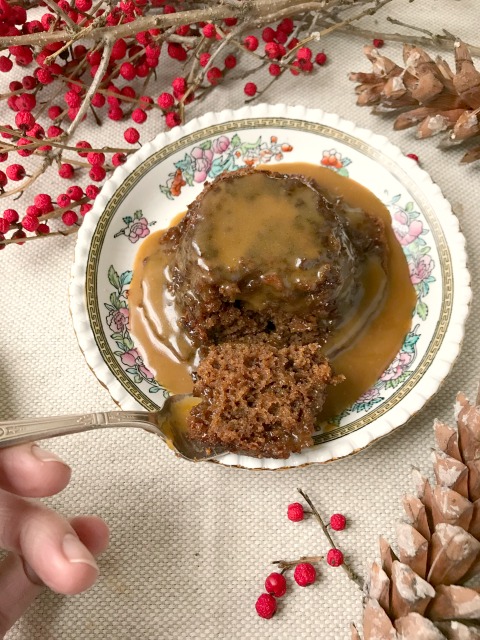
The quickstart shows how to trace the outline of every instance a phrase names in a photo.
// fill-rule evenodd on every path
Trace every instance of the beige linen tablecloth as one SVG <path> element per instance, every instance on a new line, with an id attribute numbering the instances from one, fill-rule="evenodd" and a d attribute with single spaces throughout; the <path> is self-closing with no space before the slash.
<path id="1" fill-rule="evenodd" d="M 68 598 L 46 591 L 8 635 L 8 640 L 90 640 L 256 638 L 337 640 L 349 637 L 348 623 L 361 619 L 361 594 L 341 569 L 322 567 L 317 583 L 306 590 L 291 584 L 275 618 L 267 622 L 257 617 L 253 607 L 273 560 L 327 552 L 327 543 L 314 519 L 295 525 L 286 519 L 287 504 L 298 499 L 297 486 L 308 492 L 324 515 L 339 511 L 347 515 L 349 527 L 336 537 L 356 572 L 365 573 L 369 562 L 377 557 L 377 539 L 382 533 L 394 541 L 394 525 L 401 515 L 401 495 L 413 489 L 412 465 L 428 471 L 433 443 L 432 422 L 435 417 L 452 420 L 454 396 L 462 388 L 473 398 L 480 375 L 480 331 L 477 324 L 480 245 L 478 229 L 479 165 L 459 166 L 462 150 L 440 152 L 434 140 L 417 142 L 412 131 L 393 133 L 390 120 L 378 118 L 355 106 L 354 86 L 346 77 L 350 70 L 370 70 L 362 54 L 363 39 L 335 34 L 322 43 L 330 63 L 310 78 L 286 77 L 273 85 L 266 100 L 323 108 L 387 136 L 406 153 L 414 152 L 455 208 L 467 242 L 474 297 L 462 353 L 436 397 L 407 425 L 360 454 L 337 463 L 281 472 L 257 472 L 234 470 L 210 464 L 193 465 L 178 459 L 158 440 L 137 431 L 88 433 L 54 440 L 47 444 L 74 468 L 70 487 L 47 502 L 67 516 L 89 512 L 103 516 L 111 528 L 111 546 L 100 559 L 101 577 L 88 593 Z M 32 242 L 22 247 L 9 247 L 0 254 L 2 305 L 0 325 L 0 418 L 5 419 L 115 409 L 113 401 L 88 368 L 77 345 L 69 313 L 68 290 L 75 237 Z M 479 46 L 477 0 L 426 0 L 409 3 L 396 0 L 378 16 L 378 29 L 393 30 L 384 20 L 389 15 L 437 30 L 444 28 Z M 243 104 L 242 82 L 217 88 L 207 101 L 190 109 L 190 116 Z M 153 117 L 141 127 L 143 141 L 160 131 L 159 120 Z M 400 62 L 400 45 L 388 44 L 383 51 Z M 93 123 L 87 139 L 96 139 Z"/>

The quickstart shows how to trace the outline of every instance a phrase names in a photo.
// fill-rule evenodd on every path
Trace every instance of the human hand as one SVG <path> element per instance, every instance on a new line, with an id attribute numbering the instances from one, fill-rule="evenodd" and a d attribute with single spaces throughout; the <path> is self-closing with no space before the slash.
<path id="1" fill-rule="evenodd" d="M 93 516 L 80 516 L 68 521 L 39 502 L 28 499 L 54 495 L 66 487 L 70 479 L 71 469 L 51 452 L 41 448 L 36 443 L 0 449 L 0 547 L 10 552 L 0 566 L 0 639 L 24 612 L 45 586 L 63 594 L 76 594 L 92 586 L 98 575 L 98 568 L 94 556 L 105 550 L 108 544 L 108 527 L 100 518 Z"/>

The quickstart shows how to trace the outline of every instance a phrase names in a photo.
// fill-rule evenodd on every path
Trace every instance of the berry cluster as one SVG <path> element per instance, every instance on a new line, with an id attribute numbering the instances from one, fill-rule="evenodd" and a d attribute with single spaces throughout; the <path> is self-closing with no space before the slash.
<path id="1" fill-rule="evenodd" d="M 21 211 L 6 206 L 0 213 L 0 247 L 47 235 L 62 234 L 75 230 L 94 202 L 93 188 L 86 192 L 86 180 L 99 184 L 135 150 L 142 140 L 141 126 L 150 119 L 155 120 L 157 129 L 176 127 L 184 121 L 186 108 L 193 100 L 200 99 L 231 75 L 242 57 L 246 63 L 255 59 L 254 66 L 265 68 L 271 82 L 288 70 L 294 75 L 309 74 L 327 62 L 327 55 L 322 51 L 316 53 L 309 47 L 320 38 L 314 30 L 316 22 L 327 21 L 333 11 L 337 21 L 344 8 L 323 7 L 305 16 L 301 0 L 291 0 L 287 18 L 283 5 L 276 14 L 273 6 L 252 0 L 255 10 L 246 15 L 240 3 L 211 3 L 205 6 L 205 20 L 199 20 L 199 9 L 181 0 L 114 0 L 108 3 L 95 3 L 91 0 L 57 0 L 51 3 L 35 0 L 27 4 L 0 0 L 0 72 L 9 87 L 0 93 L 6 106 L 0 123 L 0 198 L 23 196 Z M 106 121 L 119 122 L 126 146 L 111 148 L 108 134 L 97 146 L 76 135 L 84 121 L 101 126 Z M 33 189 L 36 179 L 48 171 L 55 174 L 50 181 L 52 193 L 35 195 Z M 65 180 L 74 182 L 77 197 L 57 199 L 66 190 L 59 185 Z M 249 98 L 260 95 L 255 82 L 248 81 L 242 89 Z M 45 196 L 40 207 L 35 200 L 41 195 Z M 167 78 L 160 87 L 158 77 Z M 16 80 L 7 81 L 10 71 Z"/>
<path id="2" fill-rule="evenodd" d="M 305 557 L 295 561 L 278 561 L 274 562 L 283 570 L 269 574 L 265 581 L 265 592 L 258 597 L 255 606 L 258 616 L 269 620 L 277 611 L 277 598 L 284 596 L 287 590 L 287 583 L 284 573 L 289 569 L 293 568 L 293 579 L 299 586 L 304 587 L 311 585 L 317 580 L 317 570 L 313 563 L 319 563 L 323 558 L 319 556 L 314 558 Z M 331 537 L 317 510 L 313 505 L 306 494 L 300 491 L 301 495 L 305 498 L 312 510 L 308 512 L 301 503 L 297 502 L 288 505 L 287 516 L 290 521 L 297 522 L 303 521 L 306 515 L 314 515 L 320 523 L 332 547 L 326 555 L 326 563 L 332 567 L 345 566 L 343 552 L 335 546 Z M 344 515 L 335 512 L 330 518 L 328 526 L 335 531 L 342 531 L 346 526 L 346 519 Z M 351 571 L 347 568 L 350 577 L 354 577 Z"/>

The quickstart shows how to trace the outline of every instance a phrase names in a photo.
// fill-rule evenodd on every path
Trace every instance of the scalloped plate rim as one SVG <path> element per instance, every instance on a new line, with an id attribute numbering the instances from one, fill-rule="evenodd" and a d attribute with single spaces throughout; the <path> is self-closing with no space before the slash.
<path id="1" fill-rule="evenodd" d="M 436 208 L 442 208 L 441 228 L 448 236 L 448 246 L 455 249 L 455 285 L 463 292 L 461 300 L 455 299 L 455 325 L 446 329 L 445 336 L 449 335 L 448 347 L 449 359 L 444 361 L 443 374 L 436 378 L 432 378 L 428 395 L 424 397 L 413 389 L 408 398 L 417 400 L 407 416 L 399 420 L 388 420 L 388 411 L 380 424 L 368 424 L 348 434 L 315 446 L 285 460 L 261 459 L 231 454 L 215 461 L 225 466 L 253 470 L 280 470 L 301 467 L 315 463 L 324 464 L 358 453 L 404 424 L 423 407 L 430 398 L 434 396 L 450 371 L 462 345 L 471 298 L 470 277 L 467 267 L 466 242 L 460 228 L 459 222 L 437 184 L 433 182 L 429 174 L 404 155 L 398 147 L 390 142 L 387 137 L 357 126 L 352 122 L 332 113 L 326 113 L 319 109 L 311 109 L 300 106 L 272 105 L 262 104 L 254 106 L 246 106 L 235 110 L 227 109 L 217 113 L 212 112 L 193 119 L 183 126 L 161 133 L 128 158 L 126 163 L 117 169 L 105 183 L 95 201 L 94 206 L 85 219 L 78 233 L 69 289 L 70 307 L 74 330 L 81 350 L 89 366 L 101 384 L 106 387 L 115 402 L 125 409 L 138 408 L 138 404 L 113 374 L 105 362 L 98 348 L 92 332 L 86 307 L 85 282 L 90 243 L 99 219 L 110 199 L 130 173 L 156 151 L 190 134 L 215 124 L 251 118 L 272 117 L 303 120 L 336 128 L 355 137 L 389 157 L 402 169 L 414 175 L 416 184 L 426 192 L 427 197 L 435 200 Z M 452 336 L 454 327 L 457 332 Z"/>

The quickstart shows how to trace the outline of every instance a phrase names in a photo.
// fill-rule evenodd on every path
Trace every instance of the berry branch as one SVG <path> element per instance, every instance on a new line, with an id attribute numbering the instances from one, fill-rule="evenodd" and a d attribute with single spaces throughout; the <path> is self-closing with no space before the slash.
<path id="1" fill-rule="evenodd" d="M 287 73 L 293 78 L 315 73 L 328 61 L 324 50 L 315 50 L 327 35 L 335 31 L 347 31 L 363 37 L 367 32 L 358 24 L 365 16 L 372 15 L 395 0 L 227 0 L 205 3 L 188 0 L 51 0 L 14 1 L 0 0 L 0 77 L 15 77 L 0 94 L 5 107 L 0 124 L 0 198 L 11 201 L 0 215 L 0 250 L 8 244 L 23 244 L 28 233 L 41 238 L 77 230 L 109 172 L 126 161 L 142 142 L 141 127 L 149 118 L 159 120 L 157 130 L 178 126 L 185 121 L 190 103 L 203 101 L 219 84 L 229 81 L 243 83 L 245 101 L 258 100 L 272 84 Z M 111 143 L 111 129 L 102 136 L 105 121 L 120 122 L 126 147 Z M 53 194 L 35 193 L 36 180 L 47 173 Z M 97 143 L 93 145 L 79 133 L 89 125 L 98 127 Z M 63 180 L 71 181 L 74 197 L 65 205 Z M 248 76 L 263 73 L 267 75 L 259 88 Z M 440 44 L 449 37 L 447 33 L 436 38 Z M 429 37 L 425 29 L 420 37 Z"/>

